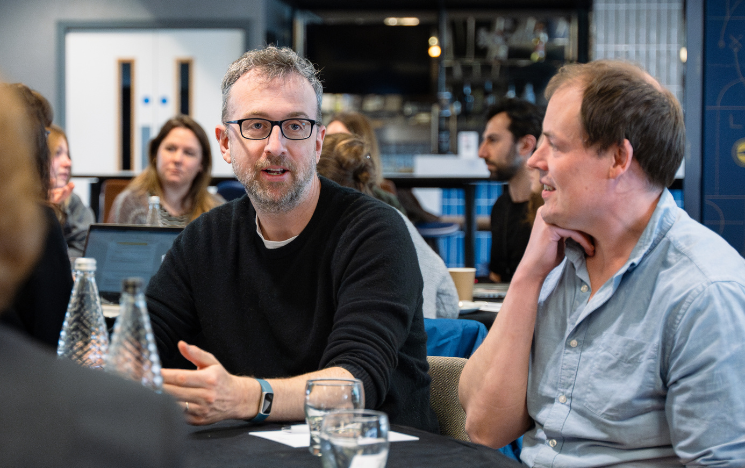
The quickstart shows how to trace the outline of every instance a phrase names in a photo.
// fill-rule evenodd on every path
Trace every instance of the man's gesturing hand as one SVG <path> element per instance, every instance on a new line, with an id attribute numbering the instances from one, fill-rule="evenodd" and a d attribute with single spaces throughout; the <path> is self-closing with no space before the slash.
<path id="1" fill-rule="evenodd" d="M 201 425 L 210 424 L 226 419 L 248 419 L 254 416 L 258 409 L 260 386 L 255 379 L 239 377 L 229 374 L 216 358 L 210 353 L 181 341 L 177 344 L 181 354 L 196 366 L 198 370 L 163 369 L 164 390 L 181 402 L 185 410 L 187 420 L 190 424 Z"/>

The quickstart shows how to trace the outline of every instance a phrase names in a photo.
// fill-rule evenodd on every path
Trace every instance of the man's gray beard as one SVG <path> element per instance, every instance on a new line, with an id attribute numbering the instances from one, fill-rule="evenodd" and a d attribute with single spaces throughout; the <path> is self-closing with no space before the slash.
<path id="1" fill-rule="evenodd" d="M 316 162 L 313 158 L 307 171 L 300 173 L 295 170 L 297 166 L 293 164 L 284 164 L 284 158 L 272 158 L 271 163 L 288 167 L 298 178 L 294 180 L 290 189 L 278 199 L 273 198 L 270 191 L 260 185 L 258 178 L 261 168 L 253 167 L 251 171 L 243 170 L 239 162 L 233 158 L 232 164 L 233 170 L 237 177 L 244 187 L 255 209 L 268 213 L 281 213 L 290 211 L 299 205 L 306 197 L 312 186 L 312 182 L 316 172 Z"/>

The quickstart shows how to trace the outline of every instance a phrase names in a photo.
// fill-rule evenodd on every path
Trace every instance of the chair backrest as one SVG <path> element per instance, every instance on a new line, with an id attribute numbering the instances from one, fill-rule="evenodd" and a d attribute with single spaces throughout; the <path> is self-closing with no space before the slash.
<path id="1" fill-rule="evenodd" d="M 217 193 L 223 197 L 226 201 L 230 201 L 234 199 L 239 198 L 246 194 L 245 188 L 239 181 L 235 180 L 227 180 L 218 183 L 216 187 L 217 187 Z"/>
<path id="2" fill-rule="evenodd" d="M 441 434 L 449 436 L 462 441 L 471 441 L 465 430 L 466 415 L 460 403 L 458 396 L 458 387 L 460 376 L 467 359 L 455 357 L 428 356 L 429 370 L 428 372 L 431 378 L 430 391 L 430 404 L 437 416 Z"/>
<path id="3" fill-rule="evenodd" d="M 107 179 L 102 183 L 99 199 L 99 211 L 98 222 L 102 223 L 107 221 L 109 214 L 115 198 L 129 185 L 130 180 L 126 179 Z"/>

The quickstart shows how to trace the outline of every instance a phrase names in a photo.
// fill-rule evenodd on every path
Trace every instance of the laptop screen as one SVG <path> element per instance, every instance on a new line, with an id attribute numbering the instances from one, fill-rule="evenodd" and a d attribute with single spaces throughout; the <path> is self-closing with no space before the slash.
<path id="1" fill-rule="evenodd" d="M 183 228 L 161 227 L 138 225 L 104 224 L 90 224 L 84 253 L 85 257 L 97 259 L 96 282 L 102 299 L 112 302 L 118 302 L 122 285 L 122 280 L 129 277 L 143 277 L 145 289 L 150 279 L 157 271 L 174 240 L 181 232 Z"/>

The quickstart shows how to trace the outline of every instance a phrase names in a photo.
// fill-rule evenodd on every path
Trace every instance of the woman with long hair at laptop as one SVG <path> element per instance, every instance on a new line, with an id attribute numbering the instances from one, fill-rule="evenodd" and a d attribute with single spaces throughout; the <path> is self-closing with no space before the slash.
<path id="1" fill-rule="evenodd" d="M 219 195 L 209 193 L 207 189 L 211 178 L 212 161 L 209 140 L 203 128 L 191 118 L 185 115 L 179 115 L 168 120 L 163 126 L 158 134 L 149 144 L 149 166 L 127 186 L 115 199 L 107 223 L 146 224 L 148 209 L 148 198 L 154 195 L 160 197 L 160 225 L 165 226 L 184 226 L 201 214 L 225 202 Z"/>

